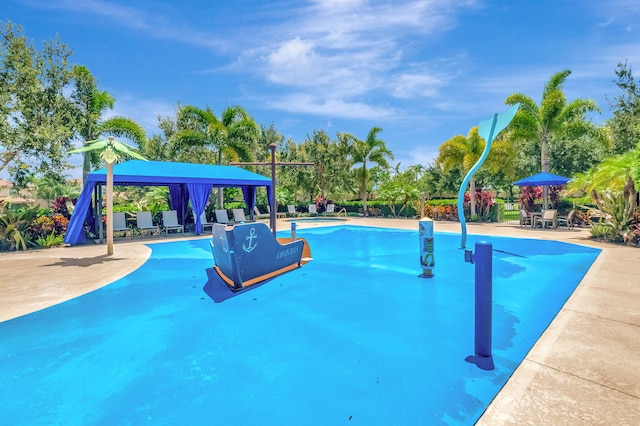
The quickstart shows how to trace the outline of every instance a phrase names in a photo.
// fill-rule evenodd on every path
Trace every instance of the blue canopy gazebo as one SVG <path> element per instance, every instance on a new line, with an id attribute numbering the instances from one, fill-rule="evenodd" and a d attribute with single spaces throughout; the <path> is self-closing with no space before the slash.
<path id="1" fill-rule="evenodd" d="M 179 221 L 183 221 L 186 215 L 187 205 L 190 200 L 194 215 L 195 231 L 198 236 L 202 231 L 200 216 L 205 209 L 212 187 L 237 187 L 241 188 L 252 219 L 255 202 L 256 187 L 266 187 L 268 197 L 270 196 L 272 183 L 270 178 L 237 167 L 216 165 L 134 160 L 114 165 L 114 185 L 125 186 L 168 186 L 170 193 L 170 207 L 178 212 Z M 84 242 L 85 238 L 83 228 L 86 219 L 95 220 L 91 206 L 92 197 L 97 205 L 102 193 L 101 186 L 106 184 L 106 169 L 99 169 L 88 175 L 83 189 L 77 202 L 66 231 L 64 242 L 72 245 Z"/>

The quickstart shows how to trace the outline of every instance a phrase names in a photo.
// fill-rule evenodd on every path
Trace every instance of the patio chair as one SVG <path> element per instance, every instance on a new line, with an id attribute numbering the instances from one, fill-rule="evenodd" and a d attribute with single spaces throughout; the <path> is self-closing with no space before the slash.
<path id="1" fill-rule="evenodd" d="M 206 216 L 206 212 L 204 211 L 203 211 L 200 216 L 200 219 L 203 231 L 204 229 L 205 231 L 207 227 L 210 228 L 212 228 L 215 222 L 209 222 Z"/>
<path id="2" fill-rule="evenodd" d="M 544 210 L 542 217 L 534 217 L 534 227 L 538 228 L 539 223 L 544 230 L 548 222 L 552 228 L 557 228 L 557 220 L 556 222 L 557 214 L 557 210 Z"/>
<path id="3" fill-rule="evenodd" d="M 216 221 L 217 223 L 226 224 L 230 224 L 234 222 L 230 220 L 226 209 L 217 209 L 215 211 Z"/>
<path id="4" fill-rule="evenodd" d="M 522 209 L 519 210 L 520 214 L 520 225 L 521 227 L 526 225 L 533 226 L 532 220 L 532 216 L 530 216 L 526 210 Z"/>
<path id="5" fill-rule="evenodd" d="M 290 216 L 294 216 L 292 217 L 298 216 L 298 212 L 295 210 L 295 206 L 293 205 L 288 205 L 287 208 L 287 215 Z"/>
<path id="6" fill-rule="evenodd" d="M 563 224 L 569 228 L 569 229 L 573 229 L 574 227 L 574 223 L 573 221 L 575 213 L 575 210 L 571 210 L 566 216 L 558 216 L 556 220 L 557 224 L 557 226 L 559 226 Z"/>
<path id="7" fill-rule="evenodd" d="M 270 214 L 268 213 L 264 213 L 266 214 L 261 213 L 257 206 L 254 206 L 254 218 L 257 219 L 269 218 L 270 216 Z"/>
<path id="8" fill-rule="evenodd" d="M 170 230 L 178 231 L 184 233 L 184 226 L 178 223 L 177 212 L 176 210 L 172 210 L 168 211 L 163 211 L 162 214 L 163 225 L 166 236 Z"/>
<path id="9" fill-rule="evenodd" d="M 327 204 L 325 214 L 329 214 L 330 215 L 335 214 L 335 204 Z"/>
<path id="10" fill-rule="evenodd" d="M 124 212 L 114 212 L 113 215 L 113 233 L 119 232 L 120 233 L 124 233 L 125 237 L 128 232 L 132 238 L 133 233 L 133 229 L 127 226 L 125 214 Z"/>
<path id="11" fill-rule="evenodd" d="M 276 211 L 276 218 L 281 217 L 287 217 L 287 213 L 281 212 L 277 212 L 277 209 Z M 270 218 L 271 212 L 270 205 L 267 205 L 267 210 Z M 295 212 L 295 209 L 294 210 Z"/>
<path id="12" fill-rule="evenodd" d="M 308 207 L 308 211 L 310 215 L 317 215 L 318 213 L 315 204 L 309 204 Z"/>
<path id="13" fill-rule="evenodd" d="M 136 212 L 136 218 L 137 228 L 140 230 L 141 234 L 148 232 L 152 234 L 157 233 L 159 234 L 159 228 L 155 225 L 153 223 L 151 212 L 147 211 L 143 212 Z"/>
<path id="14" fill-rule="evenodd" d="M 238 208 L 232 210 L 235 223 L 236 222 L 241 223 L 248 222 L 252 222 L 246 218 L 245 214 L 243 209 Z"/>

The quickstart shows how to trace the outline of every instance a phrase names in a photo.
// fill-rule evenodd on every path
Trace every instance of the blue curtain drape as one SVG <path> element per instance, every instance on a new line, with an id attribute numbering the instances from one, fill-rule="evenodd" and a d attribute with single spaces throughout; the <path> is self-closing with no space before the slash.
<path id="1" fill-rule="evenodd" d="M 185 184 L 169 184 L 170 204 L 170 209 L 177 211 L 178 221 L 184 225 L 186 217 L 189 198 L 189 194 Z"/>
<path id="2" fill-rule="evenodd" d="M 65 244 L 79 244 L 85 241 L 85 237 L 83 228 L 86 219 L 96 182 L 87 182 L 78 199 L 66 230 L 64 241 Z"/>
<path id="3" fill-rule="evenodd" d="M 205 209 L 213 184 L 195 184 L 187 183 L 186 185 L 191 203 L 195 222 L 195 231 L 196 235 L 200 235 L 202 232 L 202 225 L 200 217 L 201 214 Z"/>
<path id="4" fill-rule="evenodd" d="M 241 187 L 243 195 L 244 200 L 249 212 L 251 220 L 254 220 L 254 211 L 253 207 L 255 206 L 255 196 L 256 188 L 253 186 L 245 186 Z"/>

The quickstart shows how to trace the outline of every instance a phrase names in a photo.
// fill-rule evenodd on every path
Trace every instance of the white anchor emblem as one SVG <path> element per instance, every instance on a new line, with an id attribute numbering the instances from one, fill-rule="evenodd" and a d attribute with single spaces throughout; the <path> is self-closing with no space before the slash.
<path id="1" fill-rule="evenodd" d="M 257 247 L 257 243 L 253 245 L 253 240 L 258 238 L 257 237 L 255 229 L 256 228 L 251 228 L 249 233 L 250 234 L 246 236 L 246 239 L 250 241 L 249 242 L 248 246 L 243 244 L 243 250 L 248 253 L 249 253 L 254 249 Z"/>
<path id="2" fill-rule="evenodd" d="M 228 247 L 227 242 L 223 235 L 219 235 L 220 244 L 221 244 L 223 252 L 226 253 L 228 252 Z"/>

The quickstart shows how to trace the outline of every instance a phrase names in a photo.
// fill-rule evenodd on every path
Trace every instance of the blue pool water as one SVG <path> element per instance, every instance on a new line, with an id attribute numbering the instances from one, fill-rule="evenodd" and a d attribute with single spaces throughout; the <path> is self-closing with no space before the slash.
<path id="1" fill-rule="evenodd" d="M 102 289 L 42 311 L 0 323 L 0 424 L 23 425 L 41 424 L 222 425 L 321 425 L 474 424 L 560 309 L 598 255 L 598 250 L 559 242 L 481 237 L 496 249 L 494 256 L 493 354 L 496 370 L 484 371 L 464 360 L 474 352 L 474 266 L 464 262 L 458 234 L 435 234 L 436 265 L 434 279 L 420 279 L 417 231 L 339 226 L 298 231 L 310 243 L 315 261 L 260 286 L 217 304 L 203 291 L 212 262 L 208 239 L 152 244 L 152 256 L 140 269 Z M 468 240 L 469 248 L 481 238 L 471 235 Z"/>

